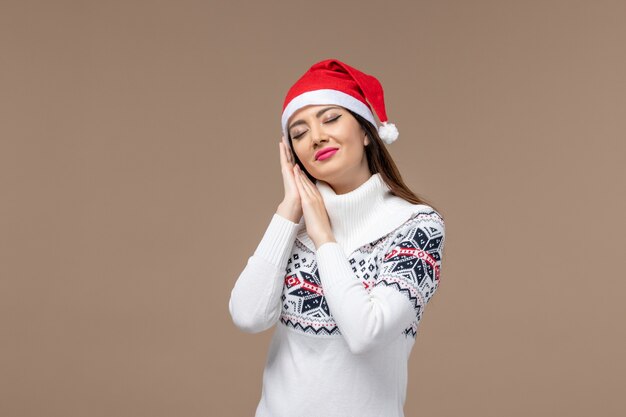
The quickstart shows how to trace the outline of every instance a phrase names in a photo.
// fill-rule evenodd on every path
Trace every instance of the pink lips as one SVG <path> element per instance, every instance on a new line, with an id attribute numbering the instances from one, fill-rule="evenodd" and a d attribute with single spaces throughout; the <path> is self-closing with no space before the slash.
<path id="1" fill-rule="evenodd" d="M 324 160 L 329 158 L 333 155 L 339 150 L 337 149 L 332 149 L 330 150 L 325 152 L 318 156 L 317 160 Z"/>

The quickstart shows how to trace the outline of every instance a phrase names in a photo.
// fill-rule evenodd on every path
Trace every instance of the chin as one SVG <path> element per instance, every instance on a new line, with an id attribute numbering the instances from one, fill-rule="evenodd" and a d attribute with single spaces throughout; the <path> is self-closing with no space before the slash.
<path id="1" fill-rule="evenodd" d="M 333 181 L 334 178 L 338 178 L 336 177 L 341 175 L 337 172 L 335 171 L 327 171 L 329 172 L 317 173 L 311 173 L 311 174 L 315 179 L 326 182 L 328 183 Z"/>

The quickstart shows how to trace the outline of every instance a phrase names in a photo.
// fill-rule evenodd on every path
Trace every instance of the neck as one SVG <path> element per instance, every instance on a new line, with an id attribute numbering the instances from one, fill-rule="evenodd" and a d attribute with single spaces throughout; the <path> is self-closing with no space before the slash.
<path id="1" fill-rule="evenodd" d="M 367 167 L 367 162 L 363 160 L 364 164 L 360 168 L 355 170 L 350 174 L 339 174 L 339 176 L 331 181 L 327 181 L 321 180 L 330 186 L 336 194 L 345 194 L 357 188 L 368 180 L 372 175 Z"/>
<path id="2" fill-rule="evenodd" d="M 335 239 L 340 243 L 348 245 L 359 237 L 359 235 L 386 213 L 384 206 L 384 197 L 389 193 L 389 189 L 378 172 L 355 189 L 343 194 L 336 194 L 329 184 L 323 181 L 317 181 L 316 185 L 323 199 L 328 214 Z"/>

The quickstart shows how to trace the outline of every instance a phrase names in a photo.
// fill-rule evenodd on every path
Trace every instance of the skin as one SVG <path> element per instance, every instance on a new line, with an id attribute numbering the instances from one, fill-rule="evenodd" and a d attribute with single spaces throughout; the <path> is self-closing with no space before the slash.
<path id="1" fill-rule="evenodd" d="M 291 116 L 288 122 L 288 126 L 294 150 L 299 159 L 310 174 L 319 181 L 324 181 L 338 194 L 344 194 L 357 188 L 371 177 L 364 149 L 369 143 L 369 139 L 355 118 L 343 107 L 332 105 L 310 105 L 300 109 Z M 280 148 L 281 169 L 286 196 L 276 212 L 296 223 L 304 215 L 307 233 L 317 248 L 328 242 L 336 242 L 322 197 L 317 188 L 295 162 L 290 150 L 281 139 Z M 339 149 L 331 158 L 317 161 L 314 155 L 319 149 L 330 147 Z M 318 111 L 328 109 L 318 116 Z"/>

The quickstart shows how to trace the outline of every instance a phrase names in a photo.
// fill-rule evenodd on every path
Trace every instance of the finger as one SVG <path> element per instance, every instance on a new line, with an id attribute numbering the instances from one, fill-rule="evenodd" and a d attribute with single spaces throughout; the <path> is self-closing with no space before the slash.
<path id="1" fill-rule="evenodd" d="M 280 142 L 279 145 L 280 148 L 281 162 L 283 165 L 287 166 L 289 161 L 288 155 L 286 151 L 285 146 L 283 142 Z"/>
<path id="2" fill-rule="evenodd" d="M 285 144 L 283 140 L 281 140 L 281 145 L 285 154 L 286 158 L 286 160 L 292 167 L 294 163 L 294 159 L 291 150 L 289 146 Z M 284 139 L 284 136 L 280 137 Z"/>
<path id="3" fill-rule="evenodd" d="M 283 143 L 284 146 L 290 163 L 293 164 L 295 163 L 294 157 L 290 147 L 287 145 Z"/>
<path id="4" fill-rule="evenodd" d="M 302 194 L 306 195 L 307 200 L 311 202 L 319 200 L 312 187 L 305 173 L 298 166 L 298 171 L 297 176 L 301 184 Z"/>
<path id="5" fill-rule="evenodd" d="M 318 189 L 317 188 L 312 182 L 306 174 L 301 170 L 300 169 L 300 174 L 302 179 L 303 185 L 303 186 L 307 191 L 311 197 L 320 200 L 322 199 Z"/>
<path id="6" fill-rule="evenodd" d="M 295 165 L 294 166 L 294 175 L 302 188 L 302 189 L 308 193 L 308 189 L 305 184 L 303 178 L 304 174 L 299 165 L 297 164 Z"/>
<path id="7" fill-rule="evenodd" d="M 300 170 L 298 164 L 294 165 L 294 175 L 295 181 L 299 194 L 302 198 L 308 199 L 308 192 L 304 187 L 300 173 Z"/>
<path id="8" fill-rule="evenodd" d="M 311 197 L 313 197 L 313 191 L 311 188 L 310 183 L 306 174 L 298 167 L 298 175 L 301 180 L 303 188 L 304 188 Z"/>

